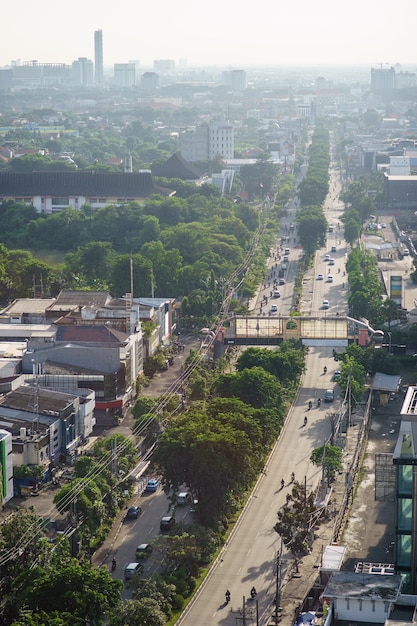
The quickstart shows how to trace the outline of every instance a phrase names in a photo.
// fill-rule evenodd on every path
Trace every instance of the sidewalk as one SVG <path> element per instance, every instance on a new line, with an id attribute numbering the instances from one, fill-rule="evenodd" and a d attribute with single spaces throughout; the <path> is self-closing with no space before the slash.
<path id="1" fill-rule="evenodd" d="M 392 563 L 394 558 L 392 542 L 394 531 L 394 501 L 377 501 L 375 497 L 375 453 L 392 453 L 398 436 L 400 418 L 399 413 L 402 401 L 402 395 L 400 395 L 386 406 L 373 411 L 368 433 L 368 440 L 364 456 L 360 466 L 359 482 L 353 490 L 354 494 L 346 515 L 345 525 L 336 544 L 347 548 L 342 569 L 352 571 L 355 563 L 359 561 L 379 563 Z M 289 574 L 284 576 L 280 604 L 282 608 L 280 623 L 286 626 L 292 626 L 304 601 L 310 596 L 316 602 L 321 588 L 317 585 L 324 549 L 335 541 L 335 524 L 343 499 L 345 488 L 345 471 L 336 477 L 331 496 L 331 517 L 323 520 L 314 530 L 315 538 L 310 554 L 304 556 L 298 566 L 299 574 L 293 574 L 293 561 L 290 556 L 286 560 L 287 568 L 283 567 Z M 344 469 L 350 466 L 357 441 L 360 422 L 360 415 L 349 429 L 344 452 Z M 308 609 L 316 609 L 311 605 Z M 269 623 L 274 623 L 273 618 Z"/>

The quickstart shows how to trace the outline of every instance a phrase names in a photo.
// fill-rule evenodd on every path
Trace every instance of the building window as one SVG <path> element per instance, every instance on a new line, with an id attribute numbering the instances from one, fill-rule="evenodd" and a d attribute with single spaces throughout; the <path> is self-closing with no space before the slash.
<path id="1" fill-rule="evenodd" d="M 52 200 L 52 205 L 57 206 L 68 206 L 69 202 L 69 198 L 67 197 L 53 197 Z"/>
<path id="2" fill-rule="evenodd" d="M 398 498 L 397 504 L 398 514 L 398 529 L 402 531 L 411 531 L 412 525 L 412 498 Z"/>
<path id="3" fill-rule="evenodd" d="M 362 599 L 358 599 L 359 609 L 359 611 L 362 611 Z"/>
<path id="4" fill-rule="evenodd" d="M 410 535 L 399 535 L 397 539 L 397 566 L 410 566 L 411 564 L 412 539 Z"/>

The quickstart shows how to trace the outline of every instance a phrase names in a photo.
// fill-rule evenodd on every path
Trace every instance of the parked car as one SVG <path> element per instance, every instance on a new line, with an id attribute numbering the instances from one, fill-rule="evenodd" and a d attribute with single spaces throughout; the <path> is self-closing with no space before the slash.
<path id="1" fill-rule="evenodd" d="M 408 248 L 404 248 L 402 252 L 403 256 L 408 256 L 410 253 Z"/>
<path id="2" fill-rule="evenodd" d="M 162 532 L 166 532 L 170 530 L 174 526 L 176 519 L 172 516 L 163 516 L 160 522 L 160 529 Z"/>
<path id="3" fill-rule="evenodd" d="M 159 482 L 157 479 L 151 478 L 153 479 L 149 479 L 146 485 L 145 490 L 147 492 L 156 492 L 156 491 L 159 486 Z"/>
<path id="4" fill-rule="evenodd" d="M 317 276 L 317 280 L 324 280 L 324 275 L 321 273 L 320 272 Z"/>
<path id="5" fill-rule="evenodd" d="M 133 519 L 137 519 L 141 514 L 142 510 L 139 506 L 132 506 L 128 508 L 125 518 L 127 520 Z"/>
<path id="6" fill-rule="evenodd" d="M 143 543 L 137 546 L 135 555 L 137 559 L 144 559 L 151 555 L 153 551 L 153 549 L 151 545 L 147 543 Z"/>

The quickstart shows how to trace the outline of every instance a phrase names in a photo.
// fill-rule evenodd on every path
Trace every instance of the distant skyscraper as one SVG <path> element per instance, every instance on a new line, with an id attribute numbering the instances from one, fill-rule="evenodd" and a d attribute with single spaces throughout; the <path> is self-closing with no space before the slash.
<path id="1" fill-rule="evenodd" d="M 94 34 L 94 39 L 95 61 L 95 83 L 99 85 L 103 83 L 103 39 L 102 30 L 97 30 Z"/>

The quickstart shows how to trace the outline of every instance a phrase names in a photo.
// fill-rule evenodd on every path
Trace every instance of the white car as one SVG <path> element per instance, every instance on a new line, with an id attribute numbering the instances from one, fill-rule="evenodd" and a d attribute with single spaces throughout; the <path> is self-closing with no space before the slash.
<path id="1" fill-rule="evenodd" d="M 405 248 L 404 248 L 402 252 L 403 256 L 408 256 L 410 254 L 409 249 Z"/>
<path id="2" fill-rule="evenodd" d="M 333 281 L 333 275 L 330 275 L 330 273 L 327 277 L 327 281 L 328 283 L 332 283 Z"/>
<path id="3" fill-rule="evenodd" d="M 271 307 L 270 312 L 273 313 L 277 313 L 278 311 L 278 306 L 275 304 L 274 303 Z"/>
<path id="4" fill-rule="evenodd" d="M 324 258 L 325 261 L 329 261 L 331 257 L 330 254 L 326 254 Z"/>
<path id="5" fill-rule="evenodd" d="M 320 272 L 317 276 L 317 280 L 324 280 L 324 275 L 321 273 Z"/>
<path id="6" fill-rule="evenodd" d="M 323 300 L 322 307 L 324 309 L 329 309 L 329 301 L 327 300 Z"/>

